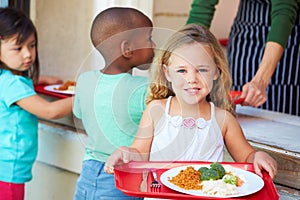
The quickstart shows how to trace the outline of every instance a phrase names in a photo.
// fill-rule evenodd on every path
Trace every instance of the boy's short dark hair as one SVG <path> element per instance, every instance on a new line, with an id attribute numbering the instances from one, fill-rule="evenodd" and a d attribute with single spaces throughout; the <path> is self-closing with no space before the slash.
<path id="1" fill-rule="evenodd" d="M 113 7 L 105 10 L 99 13 L 95 18 L 92 24 L 90 36 L 91 36 L 91 40 L 94 46 L 96 47 L 104 41 L 110 37 L 118 33 L 129 30 L 139 27 L 152 27 L 152 23 L 150 19 L 140 11 L 136 9 L 132 8 L 122 7 Z"/>

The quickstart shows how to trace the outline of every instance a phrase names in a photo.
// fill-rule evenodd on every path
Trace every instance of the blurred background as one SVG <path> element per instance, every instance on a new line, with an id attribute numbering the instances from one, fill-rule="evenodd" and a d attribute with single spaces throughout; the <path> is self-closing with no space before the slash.
<path id="1" fill-rule="evenodd" d="M 125 6 L 137 8 L 142 11 L 153 20 L 154 27 L 158 27 L 175 31 L 186 23 L 192 0 L 176 0 L 172 1 L 166 0 L 91 0 L 87 1 L 75 0 L 15 0 L 1 0 L 3 5 L 7 2 L 25 10 L 30 16 L 37 28 L 39 39 L 39 52 L 41 67 L 41 74 L 51 75 L 60 77 L 64 80 L 75 80 L 78 74 L 83 71 L 99 67 L 103 61 L 99 53 L 94 51 L 90 40 L 89 33 L 92 21 L 99 12 L 109 7 L 116 6 Z M 229 30 L 238 5 L 238 0 L 233 0 L 229 1 L 220 1 L 212 23 L 211 31 L 220 39 L 227 38 L 229 34 Z"/>

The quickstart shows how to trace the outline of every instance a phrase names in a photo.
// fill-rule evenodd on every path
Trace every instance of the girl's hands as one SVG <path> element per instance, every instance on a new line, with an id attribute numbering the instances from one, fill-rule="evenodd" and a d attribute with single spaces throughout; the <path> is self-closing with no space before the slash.
<path id="1" fill-rule="evenodd" d="M 256 152 L 254 154 L 253 162 L 255 173 L 261 177 L 262 177 L 262 170 L 263 170 L 267 171 L 272 179 L 277 175 L 277 164 L 275 160 L 270 156 L 267 153 L 260 151 Z"/>
<path id="2" fill-rule="evenodd" d="M 114 166 L 121 165 L 129 162 L 130 161 L 141 161 L 143 160 L 139 153 L 133 149 L 130 148 L 125 146 L 122 146 L 114 151 L 108 158 L 106 161 L 104 168 L 104 171 L 107 173 L 113 174 L 114 172 Z"/>

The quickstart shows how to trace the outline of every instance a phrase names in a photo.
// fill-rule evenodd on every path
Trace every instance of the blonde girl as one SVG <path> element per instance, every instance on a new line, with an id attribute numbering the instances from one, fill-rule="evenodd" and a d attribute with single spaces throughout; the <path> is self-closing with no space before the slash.
<path id="1" fill-rule="evenodd" d="M 225 56 L 221 47 L 213 34 L 201 27 L 194 25 L 190 25 L 192 26 L 187 26 L 172 36 L 162 49 L 157 55 L 152 68 L 152 83 L 150 86 L 150 93 L 147 99 L 147 104 L 153 100 L 158 99 L 163 99 L 173 95 L 175 95 L 170 84 L 165 75 L 163 66 L 166 65 L 166 66 L 170 65 L 170 58 L 174 50 L 182 46 L 187 44 L 198 43 L 207 46 L 210 50 L 213 56 L 213 60 L 218 68 L 220 75 L 219 79 L 215 80 L 213 88 L 209 95 L 207 96 L 207 100 L 214 102 L 215 105 L 219 107 L 227 110 L 234 113 L 234 107 L 231 101 L 229 101 L 228 96 L 232 84 L 231 77 Z"/>
<path id="2" fill-rule="evenodd" d="M 152 68 L 152 81 L 147 102 L 148 104 L 143 114 L 135 139 L 130 147 L 122 147 L 117 150 L 106 161 L 106 172 L 113 173 L 113 166 L 133 160 L 168 161 L 180 160 L 187 161 L 222 161 L 225 146 L 235 161 L 254 163 L 255 172 L 262 177 L 261 170 L 266 170 L 273 179 L 277 172 L 277 165 L 274 159 L 264 152 L 254 150 L 252 146 L 248 143 L 238 123 L 233 114 L 234 108 L 227 96 L 231 86 L 231 80 L 224 54 L 216 38 L 206 28 L 193 24 L 185 26 L 171 37 L 156 58 Z"/>

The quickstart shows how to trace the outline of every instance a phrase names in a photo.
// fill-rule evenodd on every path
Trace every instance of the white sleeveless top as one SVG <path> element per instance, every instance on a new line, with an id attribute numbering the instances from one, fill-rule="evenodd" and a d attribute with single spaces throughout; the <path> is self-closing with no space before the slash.
<path id="1" fill-rule="evenodd" d="M 170 116 L 169 112 L 172 95 L 167 100 L 165 112 L 155 127 L 154 132 L 154 136 L 151 149 L 150 161 L 198 161 L 221 162 L 223 159 L 223 155 L 224 143 L 221 131 L 215 118 L 215 108 L 213 103 L 211 101 L 211 119 L 207 121 L 202 118 L 195 119 L 191 118 L 183 118 L 180 116 Z"/>

